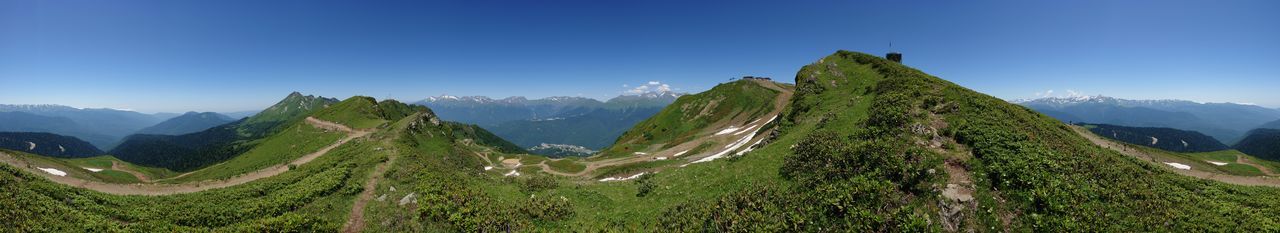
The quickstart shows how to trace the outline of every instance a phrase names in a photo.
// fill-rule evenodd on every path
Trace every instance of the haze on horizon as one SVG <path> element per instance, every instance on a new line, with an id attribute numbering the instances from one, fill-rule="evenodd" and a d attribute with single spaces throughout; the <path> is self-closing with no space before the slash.
<path id="1" fill-rule="evenodd" d="M 179 1 L 0 1 L 0 104 L 59 104 L 79 107 L 132 109 L 145 112 L 234 111 L 262 109 L 293 91 L 342 99 L 356 94 L 412 102 L 440 94 L 503 97 L 581 96 L 604 100 L 655 81 L 679 92 L 697 93 L 735 76 L 767 76 L 789 82 L 800 67 L 839 49 L 879 54 L 892 50 L 905 53 L 904 63 L 972 89 L 1006 99 L 1064 96 L 1069 92 L 1132 99 L 1184 99 L 1193 101 L 1251 103 L 1274 108 L 1280 106 L 1280 65 L 1280 1 L 1130 1 L 1048 2 L 994 1 L 958 2 L 804 2 L 733 1 L 692 3 L 681 1 L 607 2 L 590 1 L 503 2 L 501 7 L 487 2 L 387 2 Z"/>

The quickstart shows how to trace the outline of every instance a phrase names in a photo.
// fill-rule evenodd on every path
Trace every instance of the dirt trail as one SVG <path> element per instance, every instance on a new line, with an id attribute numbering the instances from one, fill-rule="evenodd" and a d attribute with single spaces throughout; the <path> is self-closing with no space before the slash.
<path id="1" fill-rule="evenodd" d="M 1277 174 L 1272 171 L 1272 170 L 1254 162 L 1244 156 L 1236 156 L 1236 163 L 1248 165 L 1254 167 L 1258 169 L 1266 175 L 1269 176 L 1277 176 Z"/>
<path id="2" fill-rule="evenodd" d="M 150 183 L 151 181 L 148 176 L 142 173 L 128 168 L 119 163 L 119 161 L 114 161 L 114 160 L 110 162 L 112 162 L 111 169 L 128 173 L 134 176 L 141 182 L 146 183 Z"/>
<path id="3" fill-rule="evenodd" d="M 355 201 L 350 212 L 348 219 L 342 232 L 359 232 L 363 230 L 365 225 L 364 214 L 364 210 L 371 198 L 372 200 L 379 179 L 385 174 L 386 168 L 392 166 L 397 156 L 398 152 L 393 152 L 385 162 L 377 165 L 364 185 L 364 189 Z"/>
<path id="4" fill-rule="evenodd" d="M 214 180 L 175 184 L 117 184 L 88 181 L 71 177 L 56 176 L 32 170 L 32 173 L 41 175 L 57 183 L 64 184 L 111 194 L 124 195 L 168 195 L 195 192 L 233 186 L 280 174 L 289 170 L 288 165 L 300 165 L 309 162 L 333 149 L 354 139 L 368 135 L 371 131 L 354 130 L 345 126 L 308 117 L 305 122 L 316 127 L 344 131 L 348 132 L 348 136 L 335 143 L 303 156 L 286 164 L 277 165 L 224 180 Z M 0 153 L 0 160 L 21 168 L 27 168 L 28 164 L 15 158 L 9 154 Z"/>
<path id="5" fill-rule="evenodd" d="M 530 164 L 525 166 L 539 166 L 545 172 L 552 174 L 566 176 L 581 176 L 590 174 L 599 168 L 646 161 L 654 161 L 661 156 L 667 159 L 683 159 L 690 162 L 710 156 L 723 147 L 724 143 L 713 146 L 716 150 L 704 151 L 697 155 L 691 154 L 684 154 L 680 157 L 674 156 L 683 151 L 688 151 L 697 147 L 707 141 L 728 138 L 725 143 L 732 143 L 741 138 L 749 136 L 748 134 L 736 135 L 738 134 L 712 135 L 726 125 L 714 124 L 709 126 L 710 132 L 700 132 L 707 135 L 682 143 L 673 147 L 645 155 L 632 156 L 592 161 L 584 161 L 585 169 L 575 173 L 568 173 L 556 171 L 544 162 L 537 164 Z M 790 103 L 793 96 L 793 90 L 786 88 L 775 82 L 762 80 L 752 80 L 761 86 L 780 92 L 773 102 L 774 110 L 756 119 L 749 119 L 741 124 L 746 124 L 756 120 L 761 121 L 779 117 L 786 106 Z M 743 129 L 757 127 L 756 131 L 763 132 L 763 126 L 770 122 L 756 122 L 759 124 L 743 125 Z M 767 137 L 757 137 L 746 143 L 746 146 L 754 145 Z"/>
<path id="6" fill-rule="evenodd" d="M 1165 168 L 1169 171 L 1180 174 L 1205 179 L 1215 180 L 1221 182 L 1240 185 L 1280 187 L 1280 179 L 1270 177 L 1256 176 L 1239 176 L 1222 174 L 1196 170 L 1186 170 L 1170 168 L 1161 162 L 1156 162 L 1156 166 Z M 1107 148 L 1125 155 L 1131 156 L 1146 161 L 1157 161 L 1154 156 L 1140 150 L 1126 149 L 1126 146 L 1116 142 L 1102 138 L 1079 126 L 1070 126 L 1076 133 L 1084 137 L 1094 144 Z"/>

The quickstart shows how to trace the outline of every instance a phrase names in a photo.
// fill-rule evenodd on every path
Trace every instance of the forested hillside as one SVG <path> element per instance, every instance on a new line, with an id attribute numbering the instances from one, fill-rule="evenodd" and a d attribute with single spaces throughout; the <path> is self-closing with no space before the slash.
<path id="1" fill-rule="evenodd" d="M 54 157 L 65 158 L 78 158 L 102 155 L 102 151 L 87 142 L 71 137 L 48 133 L 12 132 L 0 132 L 0 148 Z"/>
<path id="2" fill-rule="evenodd" d="M 1181 152 L 1205 152 L 1229 149 L 1230 148 L 1212 137 L 1193 131 L 1180 130 L 1170 128 L 1148 127 L 1132 127 L 1104 124 L 1092 124 L 1082 123 L 1083 126 L 1087 128 L 1095 134 L 1123 142 L 1137 145 L 1141 145 L 1170 151 Z"/>
<path id="3" fill-rule="evenodd" d="M 1234 148 L 1244 153 L 1257 157 L 1274 161 L 1280 161 L 1280 129 L 1269 129 L 1261 128 L 1250 131 L 1247 136 L 1234 146 Z"/>

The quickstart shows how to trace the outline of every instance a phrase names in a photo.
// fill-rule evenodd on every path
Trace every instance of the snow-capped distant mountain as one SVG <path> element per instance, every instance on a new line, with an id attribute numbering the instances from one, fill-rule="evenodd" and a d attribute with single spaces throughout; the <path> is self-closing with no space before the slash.
<path id="1" fill-rule="evenodd" d="M 1230 144 L 1242 137 L 1244 133 L 1264 123 L 1280 118 L 1280 110 L 1266 108 L 1254 105 L 1233 103 L 1206 103 L 1184 100 L 1169 99 L 1153 100 L 1130 100 L 1097 95 L 1091 96 L 1055 97 L 1025 100 L 1015 100 L 1010 102 L 1026 106 L 1063 121 L 1071 121 L 1110 124 L 1139 127 L 1165 127 L 1196 131 L 1212 136 L 1225 143 Z"/>

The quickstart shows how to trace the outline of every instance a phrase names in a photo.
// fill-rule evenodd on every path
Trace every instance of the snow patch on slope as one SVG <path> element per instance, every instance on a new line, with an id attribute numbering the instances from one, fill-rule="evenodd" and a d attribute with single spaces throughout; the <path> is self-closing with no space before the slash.
<path id="1" fill-rule="evenodd" d="M 68 174 L 65 172 L 57 169 L 51 168 L 41 168 L 37 167 L 38 169 L 50 174 L 58 176 L 65 176 Z"/>
<path id="2" fill-rule="evenodd" d="M 1165 164 L 1166 164 L 1177 169 L 1186 170 L 1191 170 L 1191 166 L 1179 163 L 1169 162 L 1165 162 Z"/>
<path id="3" fill-rule="evenodd" d="M 601 182 L 616 181 L 620 181 L 634 179 L 646 174 L 647 173 L 643 172 L 627 177 L 611 177 L 605 178 L 598 180 Z"/>

